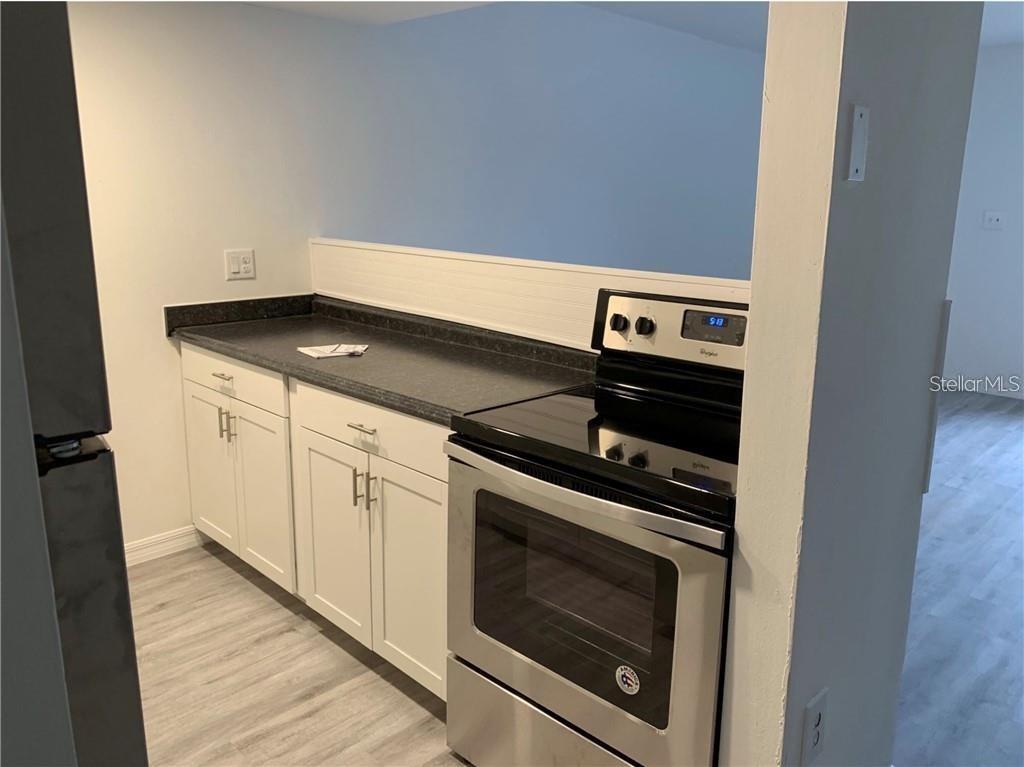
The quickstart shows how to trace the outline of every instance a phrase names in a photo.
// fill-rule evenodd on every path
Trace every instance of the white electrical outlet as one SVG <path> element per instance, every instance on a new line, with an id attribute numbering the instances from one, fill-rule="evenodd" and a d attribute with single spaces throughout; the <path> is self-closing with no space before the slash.
<path id="1" fill-rule="evenodd" d="M 253 249 L 233 249 L 224 251 L 225 271 L 225 279 L 229 281 L 255 279 L 255 255 Z"/>
<path id="2" fill-rule="evenodd" d="M 990 210 L 983 211 L 983 220 L 982 224 L 984 229 L 993 230 L 1001 230 L 1004 226 L 1004 217 L 1002 212 Z"/>
<path id="3" fill-rule="evenodd" d="M 804 767 L 808 767 L 814 763 L 820 755 L 824 747 L 826 733 L 827 715 L 827 698 L 828 688 L 822 688 L 805 707 L 803 729 L 802 749 L 800 763 Z"/>

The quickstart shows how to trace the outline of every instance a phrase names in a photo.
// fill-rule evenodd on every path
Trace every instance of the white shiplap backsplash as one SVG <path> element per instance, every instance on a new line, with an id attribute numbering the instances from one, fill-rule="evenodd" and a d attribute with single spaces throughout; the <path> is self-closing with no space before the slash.
<path id="1" fill-rule="evenodd" d="M 750 281 L 701 277 L 557 263 L 335 239 L 317 238 L 310 240 L 312 288 L 318 294 L 496 330 L 581 349 L 589 349 L 597 291 L 606 288 L 749 303 Z"/>

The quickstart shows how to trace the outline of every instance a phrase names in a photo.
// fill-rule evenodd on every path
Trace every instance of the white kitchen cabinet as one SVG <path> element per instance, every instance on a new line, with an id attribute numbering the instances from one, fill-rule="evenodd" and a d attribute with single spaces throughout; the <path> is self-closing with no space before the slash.
<path id="1" fill-rule="evenodd" d="M 446 638 L 447 484 L 440 479 L 446 466 L 442 447 L 449 432 L 444 427 L 298 382 L 291 382 L 289 407 L 292 415 L 296 545 L 299 595 L 315 610 L 439 696 L 445 698 Z"/>
<path id="2" fill-rule="evenodd" d="M 279 585 L 299 595 L 313 609 L 439 696 L 445 698 L 446 638 L 447 463 L 442 448 L 449 431 L 439 425 L 295 381 L 286 384 L 283 375 L 184 344 L 182 348 L 187 443 L 193 517 L 197 529 L 224 546 Z"/>
<path id="3" fill-rule="evenodd" d="M 239 525 L 239 554 L 248 563 L 289 592 L 295 592 L 295 580 L 289 424 L 287 419 L 238 400 L 229 400 L 227 417 L 234 454 L 234 479 Z"/>
<path id="4" fill-rule="evenodd" d="M 372 562 L 373 650 L 440 697 L 445 698 L 446 629 L 446 562 L 447 484 L 414 470 L 370 454 L 368 490 L 372 517 Z"/>
<path id="5" fill-rule="evenodd" d="M 282 417 L 288 417 L 288 391 L 284 375 L 183 342 L 181 346 L 181 361 L 183 378 L 215 390 L 231 398 L 251 404 Z"/>
<path id="6" fill-rule="evenodd" d="M 295 591 L 295 573 L 290 454 L 288 419 L 186 378 L 183 383 L 186 418 L 186 443 L 193 522 L 198 530 L 244 560 L 279 585 L 291 592 Z M 223 375 L 230 379 L 236 370 L 225 363 Z"/>
<path id="7" fill-rule="evenodd" d="M 368 647 L 372 647 L 370 540 L 370 512 L 365 501 L 366 476 L 368 468 L 368 455 L 363 451 L 300 426 L 295 426 L 293 442 L 293 456 L 298 593 L 312 608 Z"/>
<path id="8" fill-rule="evenodd" d="M 234 472 L 234 459 L 232 446 L 226 439 L 225 414 L 228 409 L 229 397 L 186 379 L 184 386 L 187 449 L 192 517 L 197 529 L 234 553 L 239 554 L 238 527 Z"/>
<path id="9" fill-rule="evenodd" d="M 293 422 L 336 440 L 443 481 L 447 480 L 448 464 L 442 447 L 451 432 L 443 426 L 294 380 L 289 383 L 289 406 Z"/>

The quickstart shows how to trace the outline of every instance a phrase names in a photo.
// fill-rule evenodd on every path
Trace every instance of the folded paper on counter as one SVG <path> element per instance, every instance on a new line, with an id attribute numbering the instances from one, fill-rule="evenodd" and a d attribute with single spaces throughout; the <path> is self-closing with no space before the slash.
<path id="1" fill-rule="evenodd" d="M 323 358 L 347 356 L 361 356 L 369 346 L 365 344 L 326 344 L 328 345 L 305 347 L 297 347 L 297 351 L 304 354 L 317 359 Z"/>

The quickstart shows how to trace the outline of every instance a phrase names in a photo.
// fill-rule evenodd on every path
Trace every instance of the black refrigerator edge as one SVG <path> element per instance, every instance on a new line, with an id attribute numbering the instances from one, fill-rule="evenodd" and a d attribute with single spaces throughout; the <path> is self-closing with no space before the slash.
<path id="1" fill-rule="evenodd" d="M 148 764 L 113 454 L 102 437 L 111 428 L 69 28 L 66 3 L 3 3 L 0 7 L 0 121 L 3 228 L 3 574 L 3 677 L 1 761 L 17 765 L 69 764 L 126 767 Z"/>

